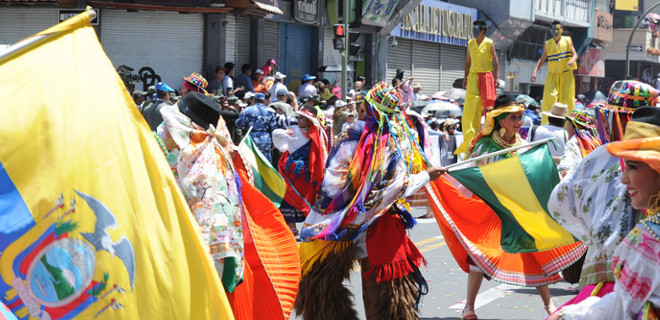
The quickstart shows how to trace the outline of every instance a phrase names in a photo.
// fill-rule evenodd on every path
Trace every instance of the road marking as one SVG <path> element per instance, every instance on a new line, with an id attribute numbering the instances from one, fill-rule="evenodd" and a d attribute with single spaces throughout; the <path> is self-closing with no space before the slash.
<path id="1" fill-rule="evenodd" d="M 446 245 L 446 242 L 443 241 L 442 243 L 432 245 L 423 247 L 424 248 L 420 249 L 420 252 L 425 252 L 441 247 Z"/>
<path id="2" fill-rule="evenodd" d="M 431 242 L 435 242 L 439 240 L 440 239 L 444 239 L 442 235 L 431 238 L 425 239 L 415 243 L 415 245 L 419 247 Z"/>
<path id="3" fill-rule="evenodd" d="M 505 284 L 501 284 L 497 286 L 477 295 L 476 301 L 475 310 L 488 304 L 492 302 L 497 299 L 502 298 L 515 289 L 520 287 L 515 285 Z M 465 304 L 465 300 L 460 302 L 449 307 L 449 309 L 457 309 L 457 312 L 459 312 L 464 308 Z"/>

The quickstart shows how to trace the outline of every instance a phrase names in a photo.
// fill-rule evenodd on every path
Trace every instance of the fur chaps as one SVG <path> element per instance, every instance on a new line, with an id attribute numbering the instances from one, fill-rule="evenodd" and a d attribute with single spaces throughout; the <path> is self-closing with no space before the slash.
<path id="1" fill-rule="evenodd" d="M 349 246 L 342 251 L 329 253 L 323 260 L 314 262 L 309 272 L 301 280 L 295 306 L 296 314 L 300 315 L 306 320 L 358 320 L 357 312 L 354 308 L 354 297 L 350 290 L 343 285 L 344 280 L 349 279 L 351 270 L 356 260 L 353 246 Z"/>
<path id="2" fill-rule="evenodd" d="M 376 273 L 371 273 L 368 279 L 362 278 L 362 288 L 366 319 L 371 320 L 381 319 L 402 320 L 415 320 L 419 319 L 419 314 L 415 309 L 416 299 L 418 295 L 418 286 L 413 273 L 409 274 L 400 278 L 389 281 L 382 281 L 378 284 L 376 278 Z M 368 262 L 363 260 L 362 263 L 362 270 L 368 270 Z"/>

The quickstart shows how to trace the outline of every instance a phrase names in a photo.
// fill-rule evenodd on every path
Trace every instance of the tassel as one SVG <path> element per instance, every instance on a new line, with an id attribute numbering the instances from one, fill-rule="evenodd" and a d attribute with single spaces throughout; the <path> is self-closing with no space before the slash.
<path id="1" fill-rule="evenodd" d="M 396 202 L 392 207 L 397 214 L 399 215 L 402 220 L 404 224 L 406 229 L 412 229 L 417 223 L 416 219 L 414 218 L 408 209 L 408 207 L 406 203 Z"/>

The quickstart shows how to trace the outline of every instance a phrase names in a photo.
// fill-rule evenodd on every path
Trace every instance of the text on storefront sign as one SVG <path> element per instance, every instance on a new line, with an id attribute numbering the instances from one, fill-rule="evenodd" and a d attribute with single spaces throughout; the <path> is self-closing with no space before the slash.
<path id="1" fill-rule="evenodd" d="M 454 11 L 423 5 L 419 5 L 404 19 L 401 25 L 402 30 L 424 33 L 450 37 L 467 40 L 471 37 L 471 33 L 473 18 L 471 14 L 462 14 Z"/>

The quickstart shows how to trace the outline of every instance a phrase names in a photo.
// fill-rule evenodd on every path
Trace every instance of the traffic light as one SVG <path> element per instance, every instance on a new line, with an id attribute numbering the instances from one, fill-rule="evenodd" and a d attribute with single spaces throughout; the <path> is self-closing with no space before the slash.
<path id="1" fill-rule="evenodd" d="M 345 26 L 342 24 L 336 24 L 333 26 L 334 32 L 334 37 L 337 38 L 344 38 L 346 35 L 345 30 Z"/>
<path id="2" fill-rule="evenodd" d="M 356 43 L 361 33 L 357 32 L 350 31 L 349 34 L 349 55 L 354 56 L 358 55 L 358 53 L 361 47 L 360 45 Z"/>
<path id="3" fill-rule="evenodd" d="M 345 25 L 341 24 L 336 24 L 334 25 L 333 26 L 334 36 L 333 43 L 334 49 L 342 51 L 346 49 L 345 42 L 346 34 Z"/>

